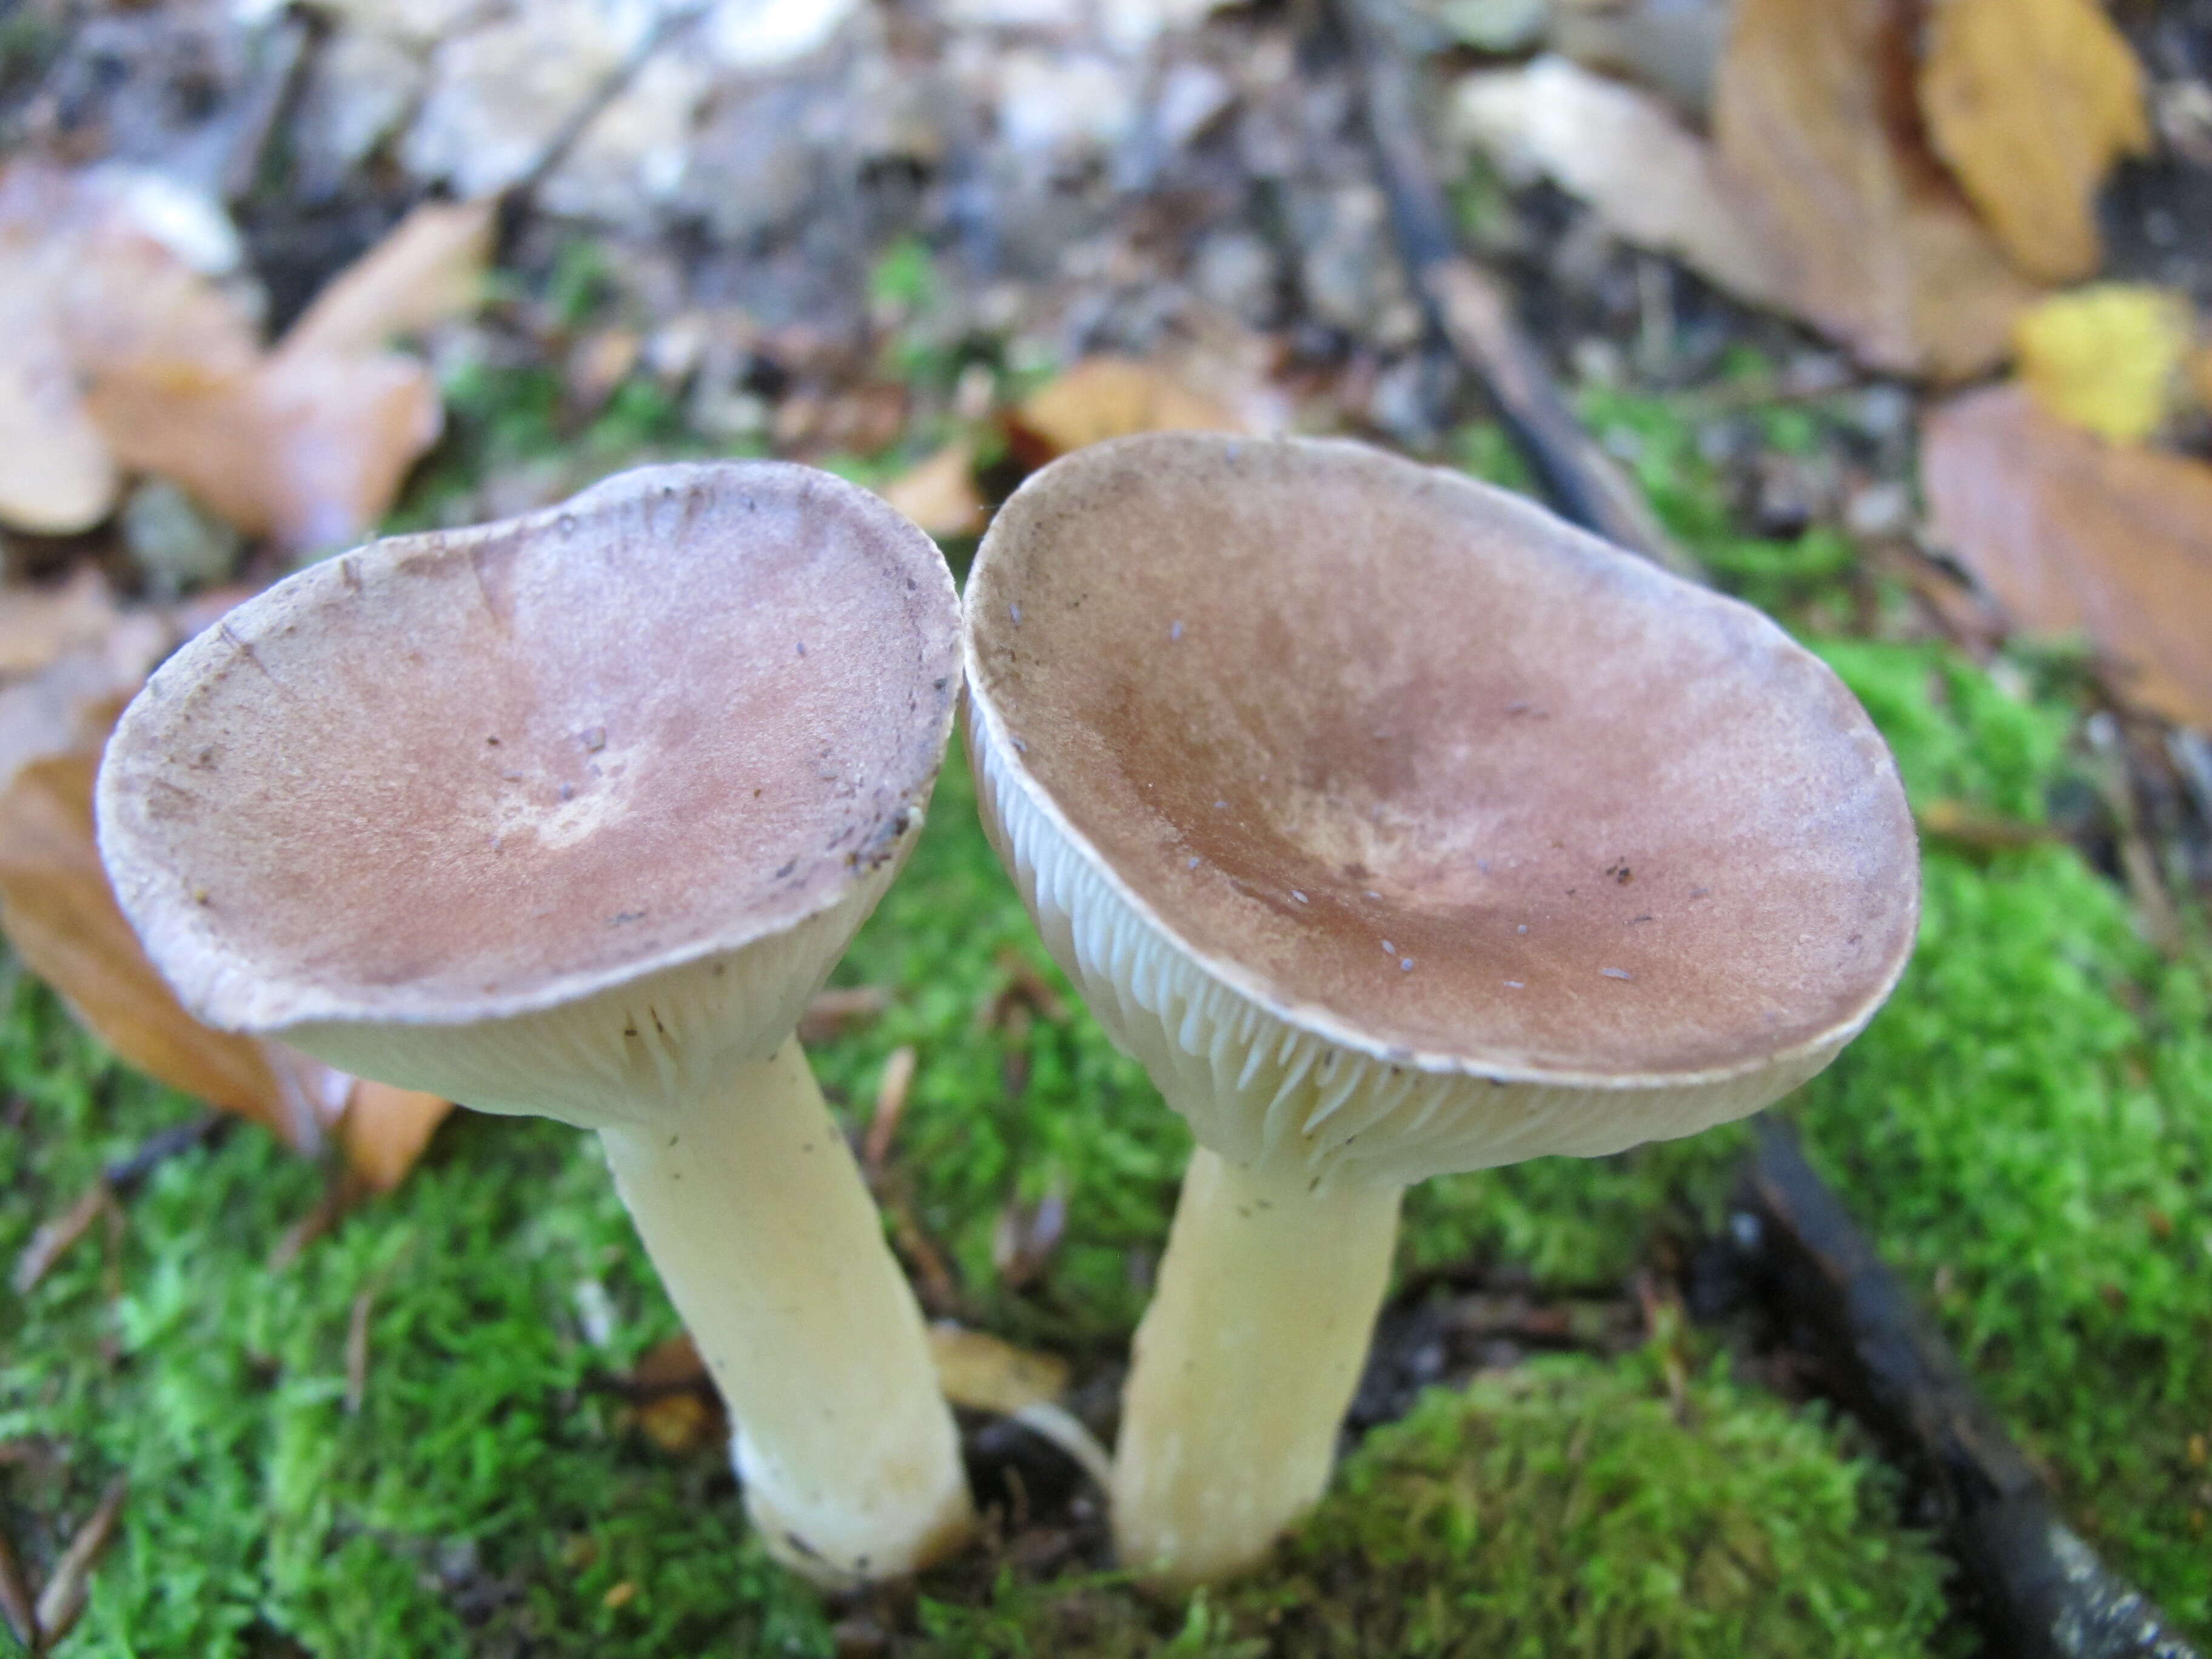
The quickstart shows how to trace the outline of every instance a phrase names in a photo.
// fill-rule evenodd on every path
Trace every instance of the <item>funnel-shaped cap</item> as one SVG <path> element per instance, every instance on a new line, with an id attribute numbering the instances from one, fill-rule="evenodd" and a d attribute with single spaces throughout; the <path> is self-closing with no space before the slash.
<path id="1" fill-rule="evenodd" d="M 1752 1111 L 1823 1066 L 1887 995 L 1910 952 L 1917 908 L 1916 839 L 1891 757 L 1863 710 L 1826 667 L 1755 611 L 1667 575 L 1506 493 L 1350 444 L 1163 434 L 1086 448 L 1036 474 L 997 517 L 976 562 L 967 599 L 972 743 L 997 836 L 1054 951 L 1209 1147 L 1240 1164 L 1290 1157 L 1316 1172 L 1401 1180 L 1556 1152 L 1601 1153 Z"/>
<path id="2" fill-rule="evenodd" d="M 488 1109 L 542 1111 L 588 1125 L 635 1114 L 771 1053 L 890 878 L 918 827 L 959 693 L 956 599 L 944 561 L 927 536 L 869 494 L 821 472 L 778 463 L 649 467 L 609 480 L 556 509 L 479 529 L 382 540 L 302 572 L 243 605 L 165 664 L 126 713 L 109 747 L 98 788 L 101 849 L 124 908 L 187 1006 L 217 1026 L 282 1035 L 352 1071 L 436 1091 Z"/>

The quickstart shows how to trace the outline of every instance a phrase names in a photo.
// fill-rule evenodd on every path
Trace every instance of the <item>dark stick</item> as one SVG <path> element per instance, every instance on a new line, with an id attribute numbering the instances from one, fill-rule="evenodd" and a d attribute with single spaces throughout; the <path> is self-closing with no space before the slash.
<path id="1" fill-rule="evenodd" d="M 1412 66 L 1367 9 L 1370 0 L 1326 0 L 1350 48 L 1380 185 L 1389 205 L 1401 256 L 1424 311 L 1463 366 L 1481 381 L 1547 498 L 1562 516 L 1692 580 L 1704 580 L 1702 567 L 1665 529 L 1631 478 L 1579 424 L 1567 407 L 1537 347 L 1516 324 L 1509 288 L 1460 252 L 1448 204 L 1430 163 L 1419 122 Z"/>
<path id="2" fill-rule="evenodd" d="M 2169 1629 L 2157 1607 L 2112 1574 L 2057 1516 L 2037 1475 L 1973 1387 L 1946 1340 L 1922 1315 L 1837 1196 L 1806 1161 L 1792 1130 L 1771 1116 L 1760 1121 L 1757 1147 L 1745 1172 L 1733 1233 L 1770 1304 L 1793 1325 L 1806 1329 L 1844 1401 L 1934 1492 L 1996 1651 L 2012 1659 L 2197 1659 L 2195 1649 Z"/>

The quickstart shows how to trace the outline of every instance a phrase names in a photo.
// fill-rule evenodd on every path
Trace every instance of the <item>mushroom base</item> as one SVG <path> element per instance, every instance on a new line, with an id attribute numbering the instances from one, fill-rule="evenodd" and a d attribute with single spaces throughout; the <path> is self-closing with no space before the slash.
<path id="1" fill-rule="evenodd" d="M 1358 1382 L 1389 1279 L 1402 1188 L 1345 1183 L 1315 1191 L 1308 1179 L 1285 1179 L 1234 1165 L 1200 1146 L 1188 1170 L 1152 1301 L 1137 1332 L 1115 1462 L 1112 1528 L 1121 1562 L 1148 1581 L 1175 1587 L 1215 1580 L 1261 1564 L 1277 1537 L 1317 1501 L 1328 1480 L 1342 1420 Z"/>
<path id="2" fill-rule="evenodd" d="M 830 1116 L 798 1041 L 787 1037 L 771 1059 L 747 1067 L 731 1087 L 644 1126 L 610 1125 L 600 1132 L 621 1194 L 737 1425 L 733 1454 L 750 1515 L 773 1555 L 815 1583 L 835 1586 L 909 1574 L 959 1547 L 974 1521 L 951 1415 L 938 1388 L 920 1310 L 885 1242 L 881 1224 L 841 1129 Z"/>

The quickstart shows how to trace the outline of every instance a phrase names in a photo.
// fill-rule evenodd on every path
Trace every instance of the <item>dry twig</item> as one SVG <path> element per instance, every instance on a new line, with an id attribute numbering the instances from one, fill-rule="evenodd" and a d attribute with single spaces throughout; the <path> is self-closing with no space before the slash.
<path id="1" fill-rule="evenodd" d="M 1381 187 L 1388 200 L 1402 260 L 1419 302 L 1462 365 L 1480 378 L 1547 495 L 1562 516 L 1692 580 L 1705 580 L 1700 565 L 1664 528 L 1634 483 L 1574 419 L 1535 344 L 1516 323 L 1510 289 L 1459 250 L 1447 201 L 1430 164 L 1417 113 L 1413 70 L 1368 9 L 1368 0 L 1333 0 L 1330 8 L 1350 47 Z"/>

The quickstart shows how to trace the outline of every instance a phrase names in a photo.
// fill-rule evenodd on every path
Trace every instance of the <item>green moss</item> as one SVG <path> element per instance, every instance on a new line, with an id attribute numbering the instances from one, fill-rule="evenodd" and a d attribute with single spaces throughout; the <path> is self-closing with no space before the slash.
<path id="1" fill-rule="evenodd" d="M 280 1634 L 314 1652 L 391 1656 L 471 1650 L 657 1656 L 698 1651 L 819 1654 L 828 1648 L 821 1611 L 746 1540 L 726 1476 L 711 1453 L 676 1465 L 620 1422 L 617 1401 L 595 1384 L 676 1326 L 588 1140 L 551 1126 L 463 1116 L 398 1194 L 358 1212 L 281 1271 L 267 1267 L 268 1253 L 320 1194 L 320 1173 L 252 1128 L 164 1164 L 131 1203 L 118 1258 L 105 1264 L 97 1237 L 78 1245 L 27 1298 L 0 1289 L 0 1441 L 27 1437 L 65 1458 L 58 1490 L 0 1469 L 0 1517 L 38 1572 L 114 1474 L 131 1481 L 122 1532 L 95 1577 L 91 1606 L 63 1653 L 219 1656 L 253 1652 Z M 31 1107 L 22 1127 L 0 1131 L 0 1256 L 13 1257 L 34 1220 L 61 1207 L 112 1158 L 188 1109 L 102 1058 L 40 990 L 25 984 L 14 996 L 0 1056 L 6 1087 Z M 368 1368 L 359 1411 L 347 1408 L 346 1341 L 356 1299 L 368 1297 Z M 592 1284 L 613 1313 L 604 1347 L 585 1335 L 578 1292 Z"/>
<path id="2" fill-rule="evenodd" d="M 2177 1618 L 2197 1632 L 2212 1628 L 2204 1518 L 2212 1486 L 2189 1459 L 2189 1439 L 2212 1425 L 2212 1042 L 2202 970 L 2162 963 L 2141 940 L 2123 894 L 2056 843 L 1973 861 L 1932 843 L 1923 853 L 1923 919 L 1918 951 L 1897 994 L 1870 1029 L 1802 1098 L 1815 1155 L 1931 1304 L 2016 1432 L 2051 1471 L 2069 1514 Z M 1885 725 L 1916 801 L 1952 798 L 2032 822 L 2063 772 L 2064 714 L 2011 699 L 1972 669 L 1938 650 L 1847 644 L 1826 653 Z"/>
<path id="3" fill-rule="evenodd" d="M 828 1652 L 827 1615 L 751 1547 L 717 1455 L 672 1459 L 640 1437 L 601 1382 L 676 1327 L 587 1139 L 554 1127 L 459 1116 L 400 1193 L 362 1209 L 282 1272 L 266 1258 L 321 1193 L 321 1174 L 250 1128 L 167 1163 L 133 1200 L 112 1263 L 96 1231 L 27 1297 L 0 1286 L 0 1436 L 57 1449 L 58 1491 L 33 1464 L 0 1463 L 0 1525 L 40 1571 L 113 1474 L 129 1474 L 133 1495 L 70 1655 L 249 1653 L 286 1638 L 312 1650 L 371 1655 L 472 1650 L 633 1655 Z M 2084 1527 L 2196 1633 L 2212 1633 L 2200 1516 L 2212 1498 L 2187 1437 L 2212 1431 L 2212 1062 L 2203 979 L 2142 946 L 2120 892 L 2057 844 L 1972 860 L 1931 844 L 1922 947 L 1899 996 L 1836 1066 L 1795 1103 L 1817 1158 L 1950 1330 Z M 1375 1438 L 1278 1577 L 1177 1610 L 1153 1609 L 1111 1583 L 1003 1589 L 990 1607 L 929 1609 L 938 1652 L 1436 1653 L 1460 1626 L 1565 1654 L 1607 1653 L 1650 1618 L 1656 1653 L 1755 1651 L 1917 1652 L 1932 1568 L 1827 1426 L 1711 1377 L 1691 1385 L 1689 1426 L 1674 1425 L 1643 1364 L 1548 1367 L 1429 1402 L 1413 1425 Z M 1017 1340 L 1095 1358 L 1119 1352 L 1140 1309 L 1189 1143 L 1187 1133 L 1051 969 L 975 820 L 971 783 L 956 753 L 915 858 L 838 974 L 894 993 L 884 1014 L 816 1048 L 817 1069 L 851 1122 L 865 1116 L 891 1049 L 910 1042 L 921 1061 L 891 1162 L 916 1224 L 948 1258 L 968 1315 Z M 1711 1224 L 1741 1143 L 1725 1130 L 1603 1161 L 1557 1159 L 1424 1184 L 1410 1196 L 1401 1264 L 1516 1263 L 1558 1289 L 1617 1283 L 1661 1242 Z M 1882 724 L 1915 796 L 2034 823 L 2066 775 L 2070 714 L 2060 700 L 2018 697 L 1957 655 L 1925 646 L 1835 641 L 1820 646 Z M 190 1108 L 117 1066 L 33 987 L 15 987 L 1 1020 L 0 1204 L 0 1260 L 118 1155 Z M 558 386 L 526 371 L 489 371 L 455 412 L 462 456 L 531 455 L 561 441 Z M 993 1259 L 1001 1215 L 1058 1194 L 1065 1237 L 1027 1283 L 1008 1285 Z M 1007 978 L 1009 953 L 1060 987 L 1068 1017 L 981 1030 L 975 1013 Z M 1686 471 L 1662 502 L 1706 556 L 1731 533 L 1705 481 Z M 369 1365 L 362 1408 L 345 1408 L 346 1332 L 367 1292 Z M 1574 1541 L 1549 1547 L 1489 1494 L 1512 1492 Z M 1759 1574 L 1796 1552 L 1792 1595 L 1753 1598 Z M 1425 1553 L 1472 1525 L 1476 1561 Z M 597 1343 L 580 1310 L 603 1301 L 612 1319 Z M 1498 446 L 1471 439 L 1462 459 L 1488 469 Z M 1324 1608 L 1306 1617 L 1285 1607 L 1285 1584 Z M 1646 1590 L 1694 1583 L 1687 1610 Z"/>
<path id="4" fill-rule="evenodd" d="M 1091 1578 L 1027 1589 L 1006 1583 L 988 1608 L 933 1607 L 923 1655 L 1110 1659 L 1163 1650 L 1227 1659 L 1342 1659 L 1384 1655 L 1449 1659 L 1543 1659 L 1568 1653 L 1598 1659 L 1744 1659 L 1817 1653 L 1859 1659 L 1929 1654 L 1943 1622 L 1942 1566 L 1925 1540 L 1897 1526 L 1890 1480 L 1851 1452 L 1826 1421 L 1730 1383 L 1717 1370 L 1684 1382 L 1678 1406 L 1655 1352 L 1607 1366 L 1581 1358 L 1550 1358 L 1427 1395 L 1406 1420 L 1375 1432 L 1347 1462 L 1332 1492 L 1263 1579 L 1223 1588 L 1183 1608 L 1149 1607 L 1118 1581 Z"/>

